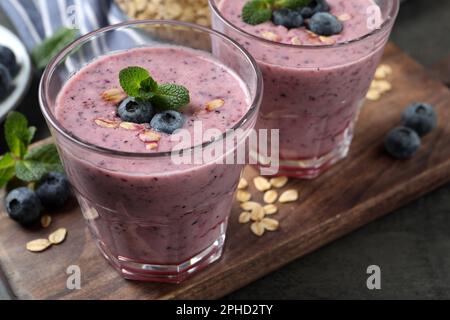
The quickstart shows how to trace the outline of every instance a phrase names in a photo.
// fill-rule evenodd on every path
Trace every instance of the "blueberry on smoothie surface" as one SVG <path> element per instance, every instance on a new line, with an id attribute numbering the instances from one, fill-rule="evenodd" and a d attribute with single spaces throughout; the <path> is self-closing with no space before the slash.
<path id="1" fill-rule="evenodd" d="M 329 5 L 326 0 L 313 0 L 310 5 L 313 9 L 313 16 L 315 13 L 322 12 L 330 12 L 331 9 Z"/>
<path id="2" fill-rule="evenodd" d="M 180 113 L 176 111 L 172 110 L 169 110 L 162 112 L 155 115 L 150 124 L 154 130 L 170 134 L 183 127 L 185 121 L 184 116 Z"/>
<path id="3" fill-rule="evenodd" d="M 18 67 L 15 55 L 12 50 L 7 47 L 0 45 L 0 63 L 8 69 L 11 75 L 15 74 L 18 68 Z"/>
<path id="4" fill-rule="evenodd" d="M 343 24 L 336 17 L 329 13 L 325 12 L 320 12 L 315 14 L 309 21 L 307 25 L 309 30 L 319 35 L 324 36 L 330 36 L 338 34 L 342 32 L 343 28 Z"/>
<path id="5" fill-rule="evenodd" d="M 298 11 L 302 16 L 305 19 L 311 18 L 313 15 L 315 13 L 313 8 L 309 6 L 305 6 L 307 7 L 301 7 L 297 9 Z"/>
<path id="6" fill-rule="evenodd" d="M 128 97 L 119 104 L 118 110 L 118 114 L 121 120 L 128 122 L 139 123 L 149 123 L 151 120 L 155 112 L 153 107 L 151 103 L 146 101 L 139 100 L 132 97 Z"/>
<path id="7" fill-rule="evenodd" d="M 6 67 L 1 64 L 0 65 L 0 100 L 4 99 L 10 93 L 12 86 L 12 80 L 11 75 L 9 71 Z"/>
<path id="8" fill-rule="evenodd" d="M 25 187 L 21 187 L 13 190 L 8 194 L 5 200 L 6 209 L 8 214 L 10 218 L 19 223 L 26 226 L 30 225 L 38 221 L 40 217 L 42 209 L 41 203 L 38 197 L 35 192 Z"/>
<path id="9" fill-rule="evenodd" d="M 284 9 L 275 10 L 272 15 L 272 22 L 276 25 L 281 25 L 289 29 L 294 28 L 298 28 L 302 26 L 303 26 L 304 20 L 300 12 L 292 10 L 286 8 L 282 8 Z"/>
<path id="10" fill-rule="evenodd" d="M 389 132 L 385 139 L 384 144 L 386 151 L 392 156 L 397 159 L 407 159 L 412 157 L 419 149 L 421 145 L 421 141 L 419 135 L 415 131 L 410 128 L 404 127 L 396 127 Z"/>
<path id="11" fill-rule="evenodd" d="M 436 128 L 437 124 L 437 116 L 433 106 L 423 103 L 414 103 L 407 108 L 404 112 L 402 116 L 402 125 L 410 128 L 417 132 L 418 136 L 425 136 Z"/>

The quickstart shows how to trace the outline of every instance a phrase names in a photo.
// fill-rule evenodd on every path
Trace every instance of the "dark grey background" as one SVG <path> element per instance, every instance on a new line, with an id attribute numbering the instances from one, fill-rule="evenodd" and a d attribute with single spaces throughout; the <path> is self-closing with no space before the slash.
<path id="1" fill-rule="evenodd" d="M 450 185 L 447 185 L 399 210 L 311 254 L 228 296 L 227 299 L 413 299 L 419 298 L 430 299 L 450 299 Z M 409 0 L 402 5 L 399 18 L 392 36 L 394 42 L 428 68 L 450 55 L 450 1 Z M 33 125 L 38 126 L 41 137 L 46 135 L 45 126 L 38 110 L 35 82 L 31 91 L 19 109 L 28 115 Z M 378 291 L 369 291 L 366 286 L 366 268 L 371 264 L 380 265 L 382 273 L 382 289 Z M 0 282 L 0 298 L 8 297 Z M 0 12 L 0 23 L 4 23 L 5 19 Z M 0 142 L 0 150 L 4 151 L 4 143 Z"/>

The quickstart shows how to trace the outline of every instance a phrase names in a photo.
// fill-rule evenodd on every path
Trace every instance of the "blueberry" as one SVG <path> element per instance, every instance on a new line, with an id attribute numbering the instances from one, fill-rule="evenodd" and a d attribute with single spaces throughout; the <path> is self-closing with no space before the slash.
<path id="1" fill-rule="evenodd" d="M 7 97 L 7 96 L 10 92 L 12 88 L 12 79 L 9 70 L 1 64 L 0 65 L 0 100 L 1 100 Z"/>
<path id="2" fill-rule="evenodd" d="M 320 12 L 329 12 L 331 9 L 329 5 L 326 0 L 317 0 L 313 1 L 313 14 Z"/>
<path id="3" fill-rule="evenodd" d="M 16 58 L 12 50 L 7 47 L 3 46 L 0 45 L 0 64 L 3 64 L 9 71 L 11 75 L 15 75 L 18 69 Z"/>
<path id="4" fill-rule="evenodd" d="M 150 122 L 154 114 L 154 109 L 151 103 L 139 100 L 132 97 L 128 97 L 119 104 L 118 110 L 118 114 L 123 121 L 137 123 L 146 123 Z"/>
<path id="5" fill-rule="evenodd" d="M 306 6 L 307 7 L 302 7 L 298 10 L 300 14 L 301 14 L 304 19 L 307 19 L 313 16 L 314 12 L 312 7 Z"/>
<path id="6" fill-rule="evenodd" d="M 23 225 L 30 225 L 38 221 L 40 217 L 42 209 L 41 203 L 36 193 L 29 189 L 25 187 L 21 187 L 13 190 L 8 194 L 5 200 L 6 204 L 6 209 L 10 218 L 14 220 Z"/>
<path id="7" fill-rule="evenodd" d="M 320 12 L 315 14 L 309 21 L 308 26 L 309 30 L 319 35 L 325 36 L 329 36 L 341 33 L 343 29 L 343 24 L 334 16 L 329 13 L 324 12 Z"/>
<path id="8" fill-rule="evenodd" d="M 183 115 L 176 111 L 172 110 L 168 110 L 160 113 L 157 113 L 151 121 L 150 126 L 157 131 L 163 132 L 168 134 L 172 134 L 176 130 L 182 128 L 185 120 Z"/>
<path id="9" fill-rule="evenodd" d="M 404 112 L 402 118 L 402 125 L 410 128 L 416 131 L 419 136 L 424 136 L 432 131 L 436 128 L 437 124 L 437 117 L 436 113 L 434 109 L 431 105 L 422 103 L 416 103 L 409 106 Z"/>
<path id="10" fill-rule="evenodd" d="M 286 8 L 282 8 L 284 9 L 275 10 L 272 15 L 272 20 L 275 25 L 282 25 L 287 28 L 289 29 L 294 28 L 298 28 L 302 26 L 304 22 L 302 15 L 297 11 L 291 10 Z"/>
<path id="11" fill-rule="evenodd" d="M 65 204 L 72 194 L 70 184 L 65 174 L 60 173 L 56 172 L 49 172 L 40 182 L 36 190 L 36 193 L 42 204 L 47 210 L 52 210 L 60 208 Z"/>
<path id="12" fill-rule="evenodd" d="M 413 130 L 409 128 L 405 127 L 396 127 L 390 131 L 386 137 L 384 142 L 385 148 L 389 154 L 398 159 L 407 159 L 413 156 L 417 152 L 421 145 L 421 140 L 417 133 Z"/>

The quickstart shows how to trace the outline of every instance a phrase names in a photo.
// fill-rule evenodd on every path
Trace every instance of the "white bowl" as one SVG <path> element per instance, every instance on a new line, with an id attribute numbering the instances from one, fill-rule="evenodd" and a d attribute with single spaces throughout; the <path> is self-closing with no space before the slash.
<path id="1" fill-rule="evenodd" d="M 32 68 L 30 58 L 25 47 L 19 39 L 11 31 L 0 25 L 0 44 L 9 48 L 13 51 L 15 55 L 20 68 L 19 72 L 15 76 L 13 80 L 14 87 L 12 92 L 5 99 L 0 101 L 0 122 L 6 117 L 7 113 L 17 107 L 27 92 L 29 88 L 32 77 Z"/>

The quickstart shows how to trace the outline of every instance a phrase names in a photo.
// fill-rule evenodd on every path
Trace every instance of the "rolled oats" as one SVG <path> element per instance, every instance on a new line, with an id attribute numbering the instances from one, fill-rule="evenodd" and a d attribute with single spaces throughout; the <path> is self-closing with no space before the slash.
<path id="1" fill-rule="evenodd" d="M 280 195 L 279 200 L 280 203 L 284 203 L 293 202 L 298 200 L 298 191 L 293 189 L 291 189 L 284 192 Z"/>

